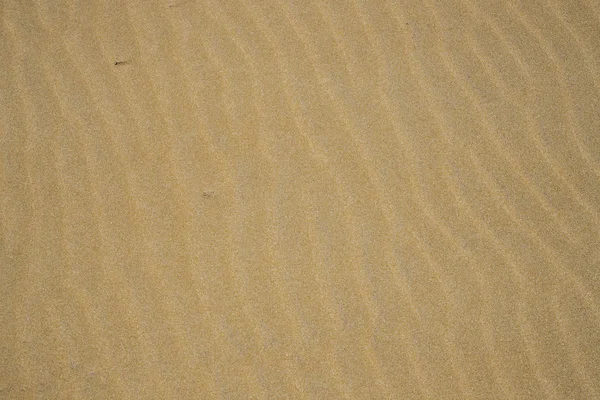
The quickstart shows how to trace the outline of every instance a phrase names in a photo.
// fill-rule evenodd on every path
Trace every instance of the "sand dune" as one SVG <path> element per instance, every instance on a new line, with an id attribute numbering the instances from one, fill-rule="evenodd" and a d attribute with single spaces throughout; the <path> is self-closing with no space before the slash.
<path id="1" fill-rule="evenodd" d="M 5 0 L 0 7 L 0 239 L 0 399 L 600 399 L 600 3 L 594 0 L 450 1 L 123 0 L 90 2 L 31 0 Z"/>

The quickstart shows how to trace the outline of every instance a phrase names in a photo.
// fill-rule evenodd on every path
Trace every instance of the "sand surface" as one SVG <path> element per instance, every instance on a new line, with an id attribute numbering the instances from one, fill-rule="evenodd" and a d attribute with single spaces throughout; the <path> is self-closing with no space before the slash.
<path id="1" fill-rule="evenodd" d="M 0 11 L 0 399 L 600 399 L 600 3 L 596 0 L 112 0 L 95 1 L 3 0 Z"/>

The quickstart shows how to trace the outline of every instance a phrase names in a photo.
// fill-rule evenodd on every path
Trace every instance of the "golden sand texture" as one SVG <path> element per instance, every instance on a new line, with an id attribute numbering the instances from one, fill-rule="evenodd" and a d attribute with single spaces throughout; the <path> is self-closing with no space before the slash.
<path id="1" fill-rule="evenodd" d="M 600 399 L 600 3 L 596 0 L 131 0 L 93 1 L 4 0 L 0 5 L 0 399 Z"/>

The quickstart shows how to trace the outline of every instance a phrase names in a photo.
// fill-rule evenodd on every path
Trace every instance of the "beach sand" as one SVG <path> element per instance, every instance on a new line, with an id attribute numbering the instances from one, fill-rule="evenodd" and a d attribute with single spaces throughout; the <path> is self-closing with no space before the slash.
<path id="1" fill-rule="evenodd" d="M 0 399 L 600 399 L 600 3 L 596 0 L 349 0 L 145 0 L 84 1 L 3 0 L 0 14 Z"/>

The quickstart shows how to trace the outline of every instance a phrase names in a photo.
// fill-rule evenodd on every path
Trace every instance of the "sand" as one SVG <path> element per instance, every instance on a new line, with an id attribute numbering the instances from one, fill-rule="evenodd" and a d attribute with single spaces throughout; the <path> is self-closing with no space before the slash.
<path id="1" fill-rule="evenodd" d="M 596 0 L 400 0 L 300 1 L 272 0 L 139 0 L 89 1 L 3 0 L 0 8 L 0 399 L 600 399 L 600 3 Z"/>

